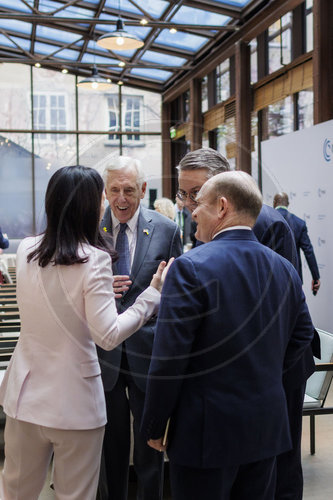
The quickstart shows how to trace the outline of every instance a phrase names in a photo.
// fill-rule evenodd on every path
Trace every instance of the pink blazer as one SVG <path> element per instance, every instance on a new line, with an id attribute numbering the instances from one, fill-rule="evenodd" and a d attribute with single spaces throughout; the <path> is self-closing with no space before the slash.
<path id="1" fill-rule="evenodd" d="M 0 388 L 0 401 L 6 414 L 13 418 L 49 427 L 61 429 L 89 429 L 103 426 L 106 422 L 104 394 L 95 343 L 107 350 L 112 350 L 138 329 L 153 315 L 157 312 L 160 296 L 158 291 L 150 287 L 140 295 L 134 304 L 121 315 L 117 315 L 112 284 L 111 260 L 109 254 L 85 244 L 80 251 L 90 257 L 87 263 L 68 266 L 49 265 L 42 269 L 35 260 L 27 264 L 26 257 L 39 239 L 27 238 L 20 244 L 17 254 L 17 297 L 22 325 L 19 340 Z"/>

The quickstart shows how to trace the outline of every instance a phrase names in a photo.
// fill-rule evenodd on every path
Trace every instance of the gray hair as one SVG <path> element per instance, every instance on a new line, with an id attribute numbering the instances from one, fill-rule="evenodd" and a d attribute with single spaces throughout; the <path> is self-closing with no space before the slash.
<path id="1" fill-rule="evenodd" d="M 145 175 L 143 170 L 141 164 L 140 160 L 126 156 L 117 156 L 110 159 L 107 163 L 104 169 L 103 175 L 102 175 L 104 183 L 106 184 L 108 173 L 114 171 L 129 168 L 131 168 L 135 170 L 137 174 L 137 183 L 140 188 L 145 181 Z"/>
<path id="2" fill-rule="evenodd" d="M 230 166 L 228 160 L 221 154 L 217 151 L 211 148 L 201 148 L 194 151 L 188 152 L 182 159 L 177 167 L 178 173 L 182 171 L 186 171 L 200 169 L 205 169 L 207 172 L 207 178 L 209 178 L 220 173 L 230 170 Z"/>
<path id="3" fill-rule="evenodd" d="M 249 217 L 255 221 L 258 216 L 262 206 L 262 195 L 254 179 L 248 174 L 242 171 L 229 171 L 215 176 L 205 183 L 202 189 L 209 189 L 209 193 L 217 199 L 223 196 L 230 201 L 238 213 Z"/>

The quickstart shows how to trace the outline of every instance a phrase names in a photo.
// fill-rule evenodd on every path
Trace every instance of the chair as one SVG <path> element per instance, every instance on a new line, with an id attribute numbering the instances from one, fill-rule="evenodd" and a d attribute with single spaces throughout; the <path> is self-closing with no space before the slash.
<path id="1" fill-rule="evenodd" d="M 309 378 L 307 382 L 303 407 L 303 416 L 310 416 L 310 450 L 312 456 L 315 452 L 315 415 L 333 414 L 333 407 L 325 407 L 324 405 L 331 383 L 333 376 L 333 334 L 322 330 L 317 329 L 320 338 L 321 346 L 321 360 L 315 359 L 316 366 L 314 374 Z"/>

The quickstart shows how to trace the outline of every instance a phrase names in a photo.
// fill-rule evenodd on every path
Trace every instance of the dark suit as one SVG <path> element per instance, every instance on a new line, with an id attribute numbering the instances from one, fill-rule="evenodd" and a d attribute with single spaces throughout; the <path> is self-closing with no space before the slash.
<path id="1" fill-rule="evenodd" d="M 269 206 L 264 204 L 253 228 L 253 231 L 259 241 L 266 246 L 272 249 L 290 261 L 294 266 L 297 269 L 298 260 L 294 237 L 291 228 L 282 216 L 276 210 Z"/>
<path id="2" fill-rule="evenodd" d="M 187 245 L 186 244 L 191 242 L 191 230 L 192 216 L 189 210 L 185 207 L 180 211 L 176 207 L 175 212 L 176 210 L 175 222 L 177 223 L 180 228 L 182 236 L 182 241 L 183 245 Z M 179 214 L 181 214 L 181 221 L 179 221 Z"/>
<path id="3" fill-rule="evenodd" d="M 0 247 L 1 249 L 5 249 L 8 248 L 9 244 L 9 240 L 3 236 L 1 229 L 0 227 Z"/>
<path id="4" fill-rule="evenodd" d="M 220 234 L 211 242 L 194 249 L 177 259 L 170 270 L 164 285 L 150 370 L 142 429 L 148 438 L 159 438 L 163 433 L 167 419 L 171 416 L 168 453 L 173 484 L 173 500 L 230 499 L 237 488 L 237 498 L 259 500 L 273 498 L 274 484 L 273 479 L 265 496 L 258 496 L 274 467 L 274 456 L 291 448 L 286 400 L 282 382 L 282 370 L 289 370 L 306 349 L 313 336 L 313 327 L 304 299 L 301 282 L 293 266 L 274 252 L 259 243 L 251 230 L 231 230 Z M 210 487 L 200 486 L 201 473 L 213 475 L 209 480 Z M 223 483 L 216 492 L 211 484 L 217 484 L 223 475 Z M 180 469 L 184 473 L 178 481 Z M 249 474 L 250 468 L 255 468 L 255 472 Z M 220 492 L 223 485 L 223 497 Z"/>
<path id="5" fill-rule="evenodd" d="M 293 449 L 277 457 L 277 483 L 276 500 L 298 500 L 302 499 L 303 479 L 301 463 L 302 412 L 306 381 L 314 371 L 314 364 L 313 355 L 320 357 L 320 339 L 315 330 L 312 345 L 308 347 L 301 358 L 289 372 L 284 376 L 283 380 L 288 406 L 288 411 L 293 445 Z M 278 211 L 264 204 L 253 229 L 258 240 L 289 260 L 298 270 L 298 256 L 292 230 L 284 218 Z"/>
<path id="6" fill-rule="evenodd" d="M 104 443 L 105 468 L 109 492 L 108 500 L 127 500 L 130 435 L 129 408 L 134 416 L 133 428 L 134 432 L 134 465 L 138 478 L 138 498 L 145 500 L 157 500 L 162 498 L 162 486 L 161 482 L 163 462 L 161 455 L 148 447 L 138 430 L 142 414 L 147 375 L 149 367 L 154 336 L 155 320 L 152 319 L 117 349 L 108 352 L 98 349 L 106 398 L 108 422 Z M 179 230 L 176 224 L 157 212 L 141 207 L 138 219 L 136 248 L 130 276 L 133 283 L 130 288 L 117 303 L 119 314 L 132 305 L 139 294 L 148 286 L 160 262 L 180 255 L 182 251 Z M 100 225 L 112 233 L 112 223 L 110 207 L 108 207 Z M 125 393 L 127 387 L 129 399 Z M 118 274 L 115 266 L 114 273 Z"/>
<path id="7" fill-rule="evenodd" d="M 309 237 L 307 227 L 305 221 L 295 215 L 291 213 L 285 208 L 277 208 L 277 210 L 286 220 L 293 231 L 297 251 L 298 261 L 298 265 L 297 269 L 302 280 L 302 266 L 301 261 L 300 250 L 302 249 L 309 267 L 313 280 L 319 280 L 320 276 L 318 267 L 312 244 Z"/>

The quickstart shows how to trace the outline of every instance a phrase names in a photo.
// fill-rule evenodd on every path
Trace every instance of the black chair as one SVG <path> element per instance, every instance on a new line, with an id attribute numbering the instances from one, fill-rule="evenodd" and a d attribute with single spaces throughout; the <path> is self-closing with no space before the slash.
<path id="1" fill-rule="evenodd" d="M 315 415 L 333 414 L 333 407 L 325 407 L 325 402 L 329 391 L 333 376 L 333 334 L 322 330 L 317 330 L 320 336 L 321 348 L 321 360 L 315 358 L 316 366 L 316 372 L 309 378 L 307 382 L 303 407 L 303 416 L 310 416 L 310 449 L 311 455 L 315 454 Z"/>

